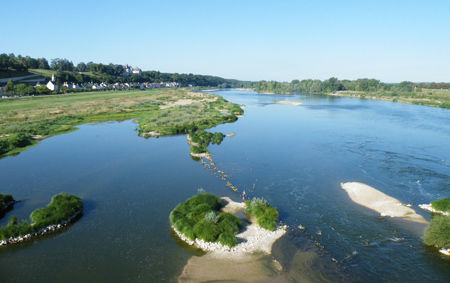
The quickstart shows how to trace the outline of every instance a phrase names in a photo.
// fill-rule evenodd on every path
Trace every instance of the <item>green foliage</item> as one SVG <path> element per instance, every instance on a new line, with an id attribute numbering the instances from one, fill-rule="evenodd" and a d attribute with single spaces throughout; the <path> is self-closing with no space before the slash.
<path id="1" fill-rule="evenodd" d="M 228 245 L 226 246 L 232 247 L 236 245 L 237 244 L 237 240 L 236 236 L 232 233 L 224 232 L 225 233 L 221 233 L 218 238 L 219 242 L 223 245 Z"/>
<path id="2" fill-rule="evenodd" d="M 430 223 L 428 227 L 426 228 L 424 238 L 424 243 L 427 245 L 434 246 L 440 248 L 450 248 L 450 216 L 437 215 L 433 215 Z"/>
<path id="3" fill-rule="evenodd" d="M 83 205 L 81 200 L 79 197 L 65 193 L 54 195 L 49 205 L 44 208 L 38 209 L 32 212 L 30 216 L 34 226 L 39 227 L 43 227 L 54 224 L 57 224 L 68 219 L 83 209 Z"/>
<path id="4" fill-rule="evenodd" d="M 200 154 L 201 153 L 209 153 L 208 149 L 207 148 L 211 142 L 214 144 L 220 144 L 225 136 L 223 133 L 217 132 L 213 134 L 213 133 L 208 132 L 201 130 L 197 130 L 197 131 L 189 133 L 189 136 L 191 141 L 194 145 L 191 146 L 190 151 L 192 153 Z"/>
<path id="5" fill-rule="evenodd" d="M 11 206 L 15 201 L 11 194 L 0 194 L 0 218 L 3 217 L 3 216 L 5 213 Z"/>
<path id="6" fill-rule="evenodd" d="M 169 219 L 171 224 L 180 232 L 187 237 L 193 240 L 197 238 L 210 242 L 214 242 L 221 239 L 226 244 L 231 246 L 237 243 L 236 234 L 239 230 L 242 224 L 241 220 L 232 214 L 220 212 L 220 208 L 222 207 L 222 200 L 214 195 L 205 193 L 202 192 L 177 205 L 174 210 L 170 213 Z"/>
<path id="7" fill-rule="evenodd" d="M 278 221 L 279 211 L 275 208 L 270 205 L 267 201 L 261 198 L 254 198 L 250 201 L 246 201 L 246 208 L 245 212 L 255 217 L 256 217 L 258 225 L 268 230 L 273 231 L 275 230 Z"/>
<path id="8" fill-rule="evenodd" d="M 431 203 L 432 209 L 433 207 L 436 211 L 437 210 L 445 212 L 450 212 L 450 198 L 444 198 L 442 199 L 436 200 L 432 202 Z"/>
<path id="9" fill-rule="evenodd" d="M 6 240 L 7 238 L 21 236 L 34 232 L 53 224 L 59 224 L 70 219 L 72 217 L 84 209 L 81 199 L 76 196 L 65 193 L 61 193 L 52 197 L 50 204 L 47 207 L 38 209 L 31 213 L 30 218 L 32 222 L 31 224 L 26 221 L 18 221 L 17 217 L 13 216 L 10 219 L 6 227 L 0 227 L 0 239 Z"/>

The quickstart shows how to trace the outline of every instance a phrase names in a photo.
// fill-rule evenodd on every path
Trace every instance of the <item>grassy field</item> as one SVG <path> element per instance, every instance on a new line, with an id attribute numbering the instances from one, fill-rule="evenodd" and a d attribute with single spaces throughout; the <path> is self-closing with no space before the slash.
<path id="1" fill-rule="evenodd" d="M 337 96 L 354 97 L 372 99 L 376 99 L 404 103 L 414 104 L 438 107 L 446 108 L 450 108 L 450 90 L 440 89 L 421 89 L 410 92 L 392 91 L 365 92 L 357 91 L 339 91 L 328 95 Z"/>
<path id="2" fill-rule="evenodd" d="M 142 137 L 182 134 L 213 127 L 220 124 L 237 120 L 237 115 L 242 115 L 244 111 L 237 105 L 229 102 L 218 96 L 201 93 L 190 92 L 185 89 L 152 89 L 154 90 L 134 91 L 99 92 L 2 99 L 0 101 L 0 155 L 14 154 L 34 144 L 40 139 L 74 130 L 74 126 L 85 123 L 118 120 L 134 119 L 139 123 L 138 132 Z"/>

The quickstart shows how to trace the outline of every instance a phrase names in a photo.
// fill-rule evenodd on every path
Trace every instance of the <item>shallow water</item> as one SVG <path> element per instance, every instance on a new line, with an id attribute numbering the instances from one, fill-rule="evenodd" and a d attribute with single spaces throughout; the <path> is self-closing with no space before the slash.
<path id="1" fill-rule="evenodd" d="M 237 134 L 225 139 L 220 146 L 212 145 L 210 150 L 218 167 L 232 177 L 232 183 L 252 196 L 264 197 L 280 209 L 282 221 L 294 229 L 274 247 L 274 255 L 285 268 L 284 279 L 293 280 L 314 270 L 314 278 L 321 280 L 367 281 L 446 282 L 450 275 L 450 262 L 432 250 L 423 246 L 419 235 L 401 223 L 381 218 L 374 213 L 353 203 L 339 186 L 339 182 L 356 181 L 365 183 L 405 203 L 411 203 L 416 211 L 429 220 L 429 214 L 419 209 L 416 205 L 450 195 L 450 110 L 378 101 L 329 97 L 260 95 L 251 92 L 221 91 L 217 93 L 234 102 L 247 105 L 244 116 L 234 123 L 221 125 L 212 130 Z M 21 201 L 0 222 L 3 226 L 11 214 L 26 219 L 32 210 L 46 205 L 54 194 L 63 191 L 80 195 L 85 203 L 85 216 L 66 231 L 32 242 L 0 249 L 0 282 L 26 282 L 135 281 L 174 282 L 194 251 L 185 248 L 170 233 L 168 214 L 175 205 L 195 193 L 200 186 L 209 192 L 239 199 L 239 195 L 226 187 L 224 182 L 190 158 L 185 136 L 144 139 L 137 136 L 133 121 L 98 124 L 82 125 L 78 131 L 44 140 L 37 146 L 17 156 L 0 159 L 0 187 L 2 193 L 11 193 Z M 303 102 L 302 106 L 280 105 L 272 102 L 283 99 Z M 300 224 L 306 227 L 305 233 L 295 228 Z M 340 273 L 328 272 L 335 268 Z"/>

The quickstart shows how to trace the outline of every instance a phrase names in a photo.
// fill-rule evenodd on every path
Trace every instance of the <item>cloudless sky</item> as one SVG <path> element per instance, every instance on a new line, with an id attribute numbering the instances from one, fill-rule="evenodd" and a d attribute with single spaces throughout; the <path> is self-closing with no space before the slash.
<path id="1" fill-rule="evenodd" d="M 386 82 L 413 81 L 450 81 L 450 0 L 368 1 L 266 1 L 262 0 L 156 1 L 113 1 L 82 0 L 72 1 L 0 0 L 0 53 L 11 53 L 48 58 L 67 58 L 75 63 L 92 61 L 100 63 L 129 64 L 147 70 L 167 72 L 206 74 L 245 80 L 270 80 L 289 81 L 293 79 L 326 79 L 332 76 L 342 79 L 375 78 Z"/>

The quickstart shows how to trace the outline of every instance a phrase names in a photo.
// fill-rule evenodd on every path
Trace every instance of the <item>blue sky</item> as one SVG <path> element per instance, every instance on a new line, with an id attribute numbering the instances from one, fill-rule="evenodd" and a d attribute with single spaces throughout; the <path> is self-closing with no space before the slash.
<path id="1" fill-rule="evenodd" d="M 450 1 L 394 1 L 237 1 L 233 0 L 221 1 L 131 1 L 83 1 L 38 1 L 2 0 L 0 53 L 11 53 L 48 58 L 66 58 L 75 62 L 127 63 L 148 70 L 158 70 L 168 72 L 207 74 L 246 80 L 270 80 L 289 81 L 293 79 L 326 79 L 332 76 L 342 79 L 351 79 L 367 77 L 379 79 L 386 82 L 413 81 L 450 81 Z"/>

